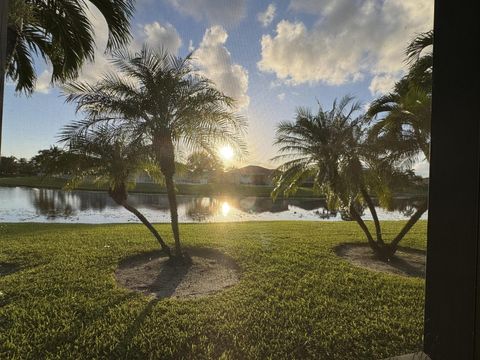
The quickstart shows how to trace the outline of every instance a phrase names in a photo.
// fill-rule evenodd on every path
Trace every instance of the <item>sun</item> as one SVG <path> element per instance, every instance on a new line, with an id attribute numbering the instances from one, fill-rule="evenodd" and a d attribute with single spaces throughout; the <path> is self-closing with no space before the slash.
<path id="1" fill-rule="evenodd" d="M 228 145 L 221 147 L 219 150 L 219 154 L 221 158 L 225 161 L 229 161 L 233 159 L 234 154 L 234 150 L 229 146 Z"/>

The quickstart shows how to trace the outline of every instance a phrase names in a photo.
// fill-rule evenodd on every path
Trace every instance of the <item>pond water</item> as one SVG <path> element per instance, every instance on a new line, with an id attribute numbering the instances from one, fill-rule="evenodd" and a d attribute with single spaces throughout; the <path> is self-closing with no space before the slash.
<path id="1" fill-rule="evenodd" d="M 42 222 L 73 223 L 116 223 L 139 222 L 135 216 L 113 202 L 105 192 L 89 191 L 79 191 L 67 192 L 59 190 L 35 189 L 18 187 L 12 188 L 0 187 L 0 222 Z M 325 207 L 325 201 L 321 199 L 296 199 L 278 200 L 274 202 L 269 198 L 263 197 L 242 197 L 222 196 L 208 197 L 178 195 L 178 210 L 180 222 L 217 222 L 298 220 L 323 221 L 321 220 L 339 221 L 343 220 L 342 214 L 329 212 Z M 130 194 L 129 202 L 136 207 L 152 222 L 170 222 L 168 200 L 165 194 Z M 382 209 L 376 209 L 381 220 L 404 220 L 413 213 L 418 200 L 409 198 L 396 199 L 393 211 L 386 211 Z M 372 219 L 367 209 L 362 217 L 367 220 Z M 428 214 L 424 214 L 422 218 L 426 219 Z"/>

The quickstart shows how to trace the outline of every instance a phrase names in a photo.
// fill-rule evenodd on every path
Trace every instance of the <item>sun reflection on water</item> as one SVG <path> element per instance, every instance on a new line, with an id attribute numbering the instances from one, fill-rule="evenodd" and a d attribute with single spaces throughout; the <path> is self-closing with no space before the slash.
<path id="1" fill-rule="evenodd" d="M 222 214 L 224 217 L 228 216 L 229 213 L 231 209 L 230 204 L 229 206 L 228 202 L 224 201 L 222 204 L 221 209 Z"/>

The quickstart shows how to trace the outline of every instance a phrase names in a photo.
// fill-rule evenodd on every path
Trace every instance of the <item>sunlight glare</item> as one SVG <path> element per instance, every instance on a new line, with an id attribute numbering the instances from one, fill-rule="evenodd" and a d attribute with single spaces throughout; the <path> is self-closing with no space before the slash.
<path id="1" fill-rule="evenodd" d="M 219 153 L 221 157 L 223 160 L 228 161 L 232 159 L 234 155 L 234 151 L 233 151 L 232 147 L 228 146 L 224 146 L 219 149 Z"/>
<path id="2" fill-rule="evenodd" d="M 226 217 L 229 213 L 231 208 L 229 204 L 227 203 L 229 202 L 223 202 L 221 209 L 222 213 L 222 215 Z"/>

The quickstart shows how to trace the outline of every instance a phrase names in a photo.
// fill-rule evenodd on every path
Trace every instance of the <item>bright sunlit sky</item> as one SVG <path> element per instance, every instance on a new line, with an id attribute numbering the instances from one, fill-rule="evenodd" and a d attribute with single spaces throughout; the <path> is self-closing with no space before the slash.
<path id="1" fill-rule="evenodd" d="M 404 53 L 405 47 L 415 34 L 430 30 L 433 25 L 433 0 L 278 0 L 273 2 L 248 0 L 137 0 L 137 10 L 132 25 L 134 36 L 131 47 L 138 48 L 145 41 L 154 46 L 161 46 L 183 57 L 193 50 L 199 69 L 227 94 L 237 99 L 239 110 L 247 116 L 249 125 L 247 140 L 250 154 L 239 165 L 253 164 L 271 167 L 276 166 L 270 160 L 276 153 L 272 144 L 276 125 L 279 121 L 293 119 L 296 107 L 305 106 L 316 108 L 317 100 L 327 109 L 335 98 L 348 94 L 354 95 L 367 106 L 377 96 L 389 91 L 396 80 L 405 73 Z M 60 90 L 49 86 L 49 66 L 37 60 L 39 77 L 36 91 L 30 98 L 15 95 L 12 83 L 6 86 L 4 117 L 3 154 L 28 158 L 56 142 L 56 135 L 61 127 L 76 118 L 72 105 L 65 104 Z M 94 8 L 90 14 L 95 26 L 98 49 L 95 62 L 84 67 L 81 79 L 92 81 L 109 69 L 108 57 L 103 54 L 107 33 L 106 25 Z M 427 164 L 423 162 L 416 165 L 418 174 L 427 175 Z"/>

